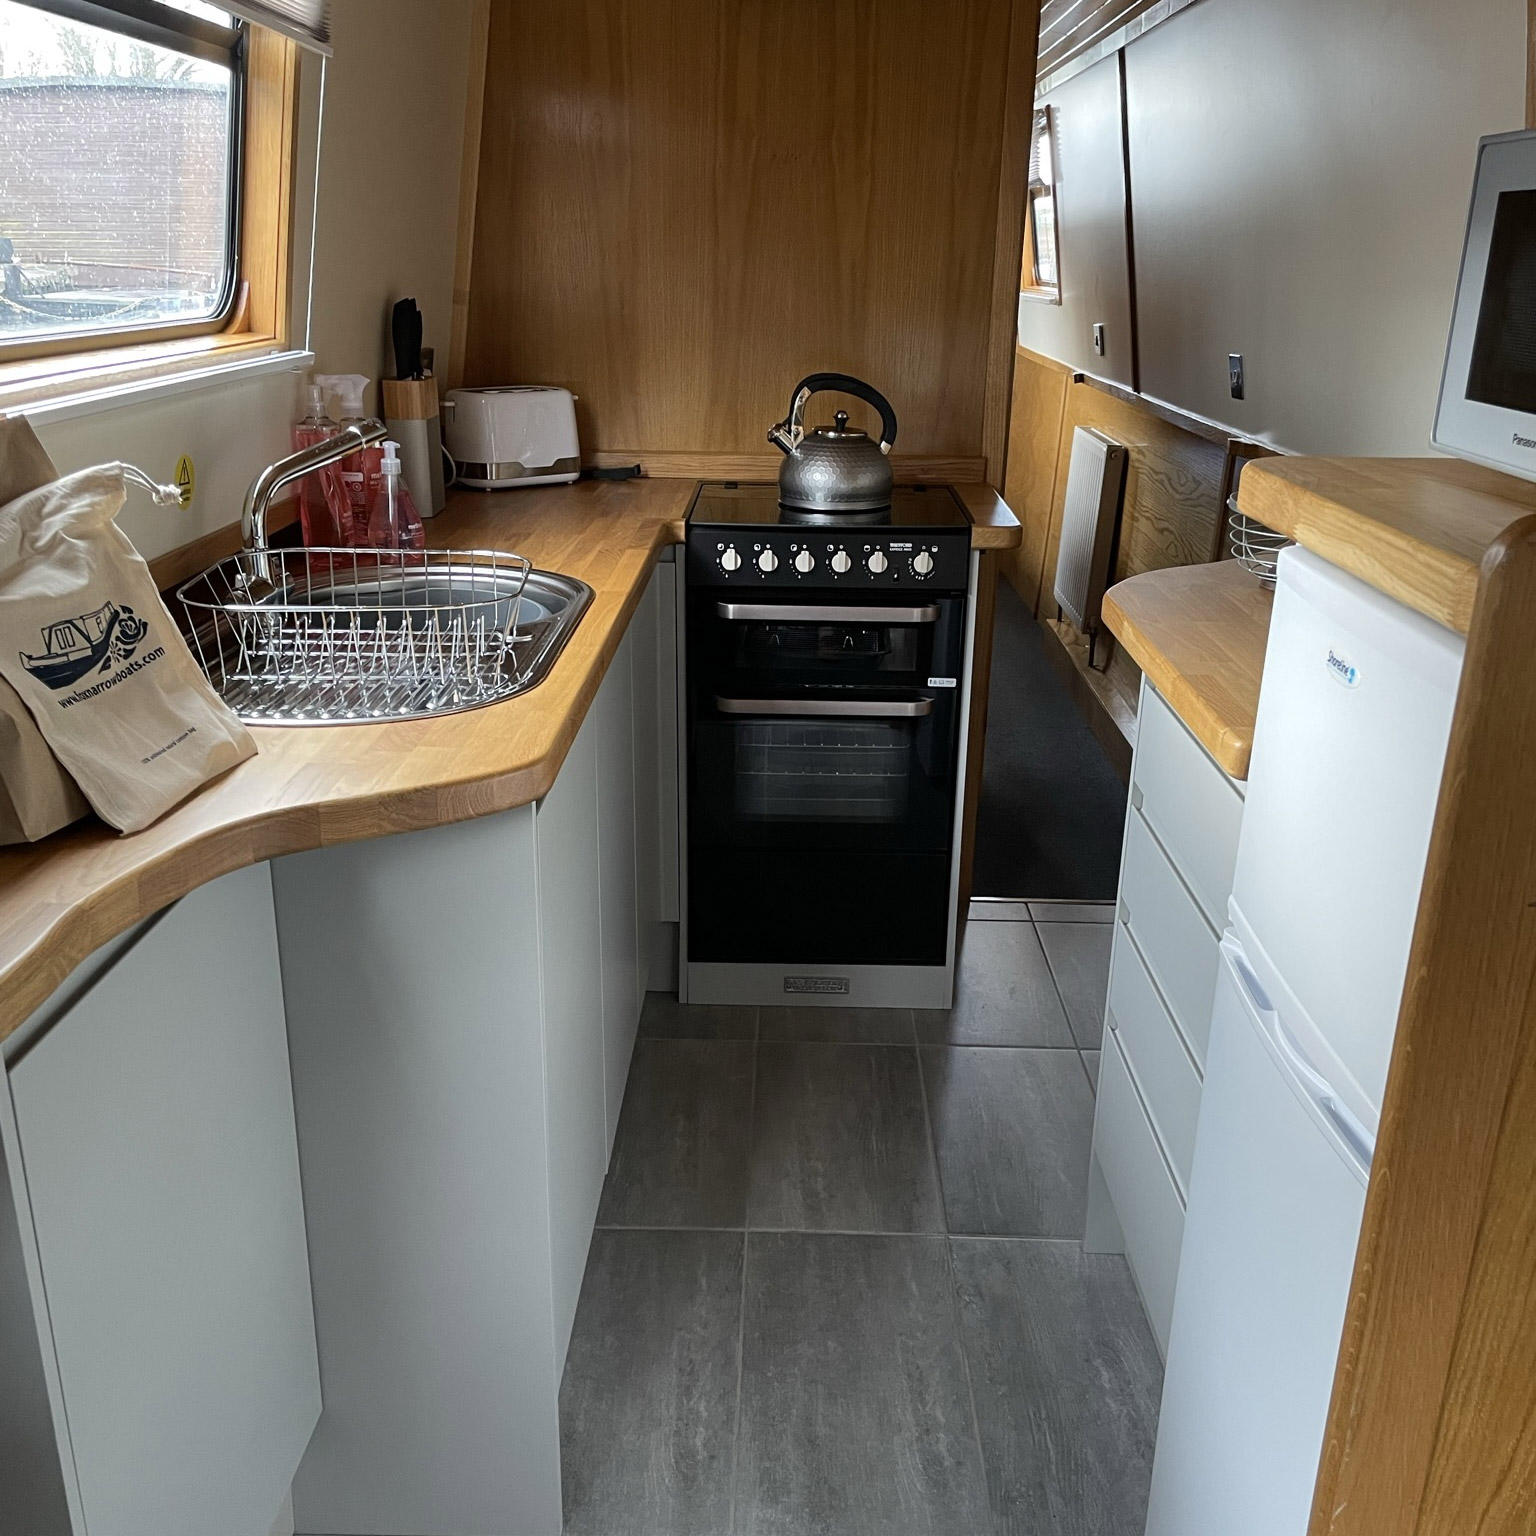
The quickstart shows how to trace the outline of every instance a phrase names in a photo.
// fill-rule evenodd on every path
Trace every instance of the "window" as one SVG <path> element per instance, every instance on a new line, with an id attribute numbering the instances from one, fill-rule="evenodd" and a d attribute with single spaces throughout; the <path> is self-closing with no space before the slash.
<path id="1" fill-rule="evenodd" d="M 1021 287 L 1025 294 L 1052 302 L 1060 302 L 1060 290 L 1055 185 L 1054 135 L 1051 110 L 1048 106 L 1035 111 L 1030 157 L 1024 262 Z"/>
<path id="2" fill-rule="evenodd" d="M 239 292 L 241 154 L 248 29 L 228 12 L 196 0 L 0 0 L 0 357 L 173 337 L 222 329 L 236 309 Z"/>

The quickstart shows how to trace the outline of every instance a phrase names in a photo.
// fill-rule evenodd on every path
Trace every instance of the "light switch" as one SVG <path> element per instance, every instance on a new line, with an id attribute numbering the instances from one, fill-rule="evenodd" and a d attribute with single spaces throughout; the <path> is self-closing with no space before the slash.
<path id="1" fill-rule="evenodd" d="M 1242 354 L 1232 353 L 1228 357 L 1230 391 L 1232 399 L 1243 400 L 1245 396 L 1245 384 L 1244 359 Z"/>
<path id="2" fill-rule="evenodd" d="M 1106 338 L 1105 327 L 1103 323 L 1095 323 L 1092 327 L 1092 340 L 1094 352 L 1101 357 L 1105 356 L 1106 350 Z"/>

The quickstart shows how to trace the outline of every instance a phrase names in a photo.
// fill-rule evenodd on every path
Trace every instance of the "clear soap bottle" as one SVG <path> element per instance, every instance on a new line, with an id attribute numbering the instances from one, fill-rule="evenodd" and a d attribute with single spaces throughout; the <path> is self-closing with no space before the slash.
<path id="1" fill-rule="evenodd" d="M 367 522 L 366 543 L 372 548 L 422 550 L 425 542 L 422 520 L 403 478 L 398 443 L 386 440 L 381 446 L 382 456 L 378 473 L 373 482 Z"/>

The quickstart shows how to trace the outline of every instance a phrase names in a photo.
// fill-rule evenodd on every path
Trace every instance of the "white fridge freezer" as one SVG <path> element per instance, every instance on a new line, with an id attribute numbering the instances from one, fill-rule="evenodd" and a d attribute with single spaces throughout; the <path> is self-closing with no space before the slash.
<path id="1" fill-rule="evenodd" d="M 1461 667 L 1462 639 L 1304 551 L 1288 548 L 1281 559 L 1200 1110 L 1150 1500 L 1147 1536 L 1305 1536 L 1380 1110 Z"/>

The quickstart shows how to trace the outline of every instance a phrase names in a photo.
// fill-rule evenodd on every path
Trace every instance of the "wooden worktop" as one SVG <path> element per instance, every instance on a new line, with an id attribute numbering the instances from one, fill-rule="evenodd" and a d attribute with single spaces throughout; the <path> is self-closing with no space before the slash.
<path id="1" fill-rule="evenodd" d="M 1247 778 L 1273 594 L 1234 560 L 1213 564 L 1170 568 L 1136 575 L 1109 589 L 1103 602 L 1104 622 L 1212 757 L 1233 779 Z"/>
<path id="2" fill-rule="evenodd" d="M 124 838 L 92 818 L 34 845 L 0 850 L 0 1040 L 4 1040 L 92 951 L 205 882 L 248 864 L 326 845 L 447 824 L 528 804 L 550 789 L 617 649 L 661 547 L 680 542 L 696 481 L 645 478 L 627 482 L 594 481 L 498 494 L 458 493 L 427 531 L 434 547 L 514 549 L 540 568 L 580 578 L 595 590 L 593 600 L 547 678 L 526 695 L 466 713 L 428 720 L 340 726 L 254 728 L 259 753 L 146 830 Z M 1019 541 L 1018 522 L 989 486 L 956 486 L 973 522 L 973 546 L 997 549 Z"/>
<path id="3" fill-rule="evenodd" d="M 1249 462 L 1239 483 L 1238 502 L 1242 511 L 1387 594 L 1459 633 L 1468 633 L 1482 558 L 1506 528 L 1536 510 L 1536 485 L 1457 459 L 1368 459 L 1273 457 Z"/>

